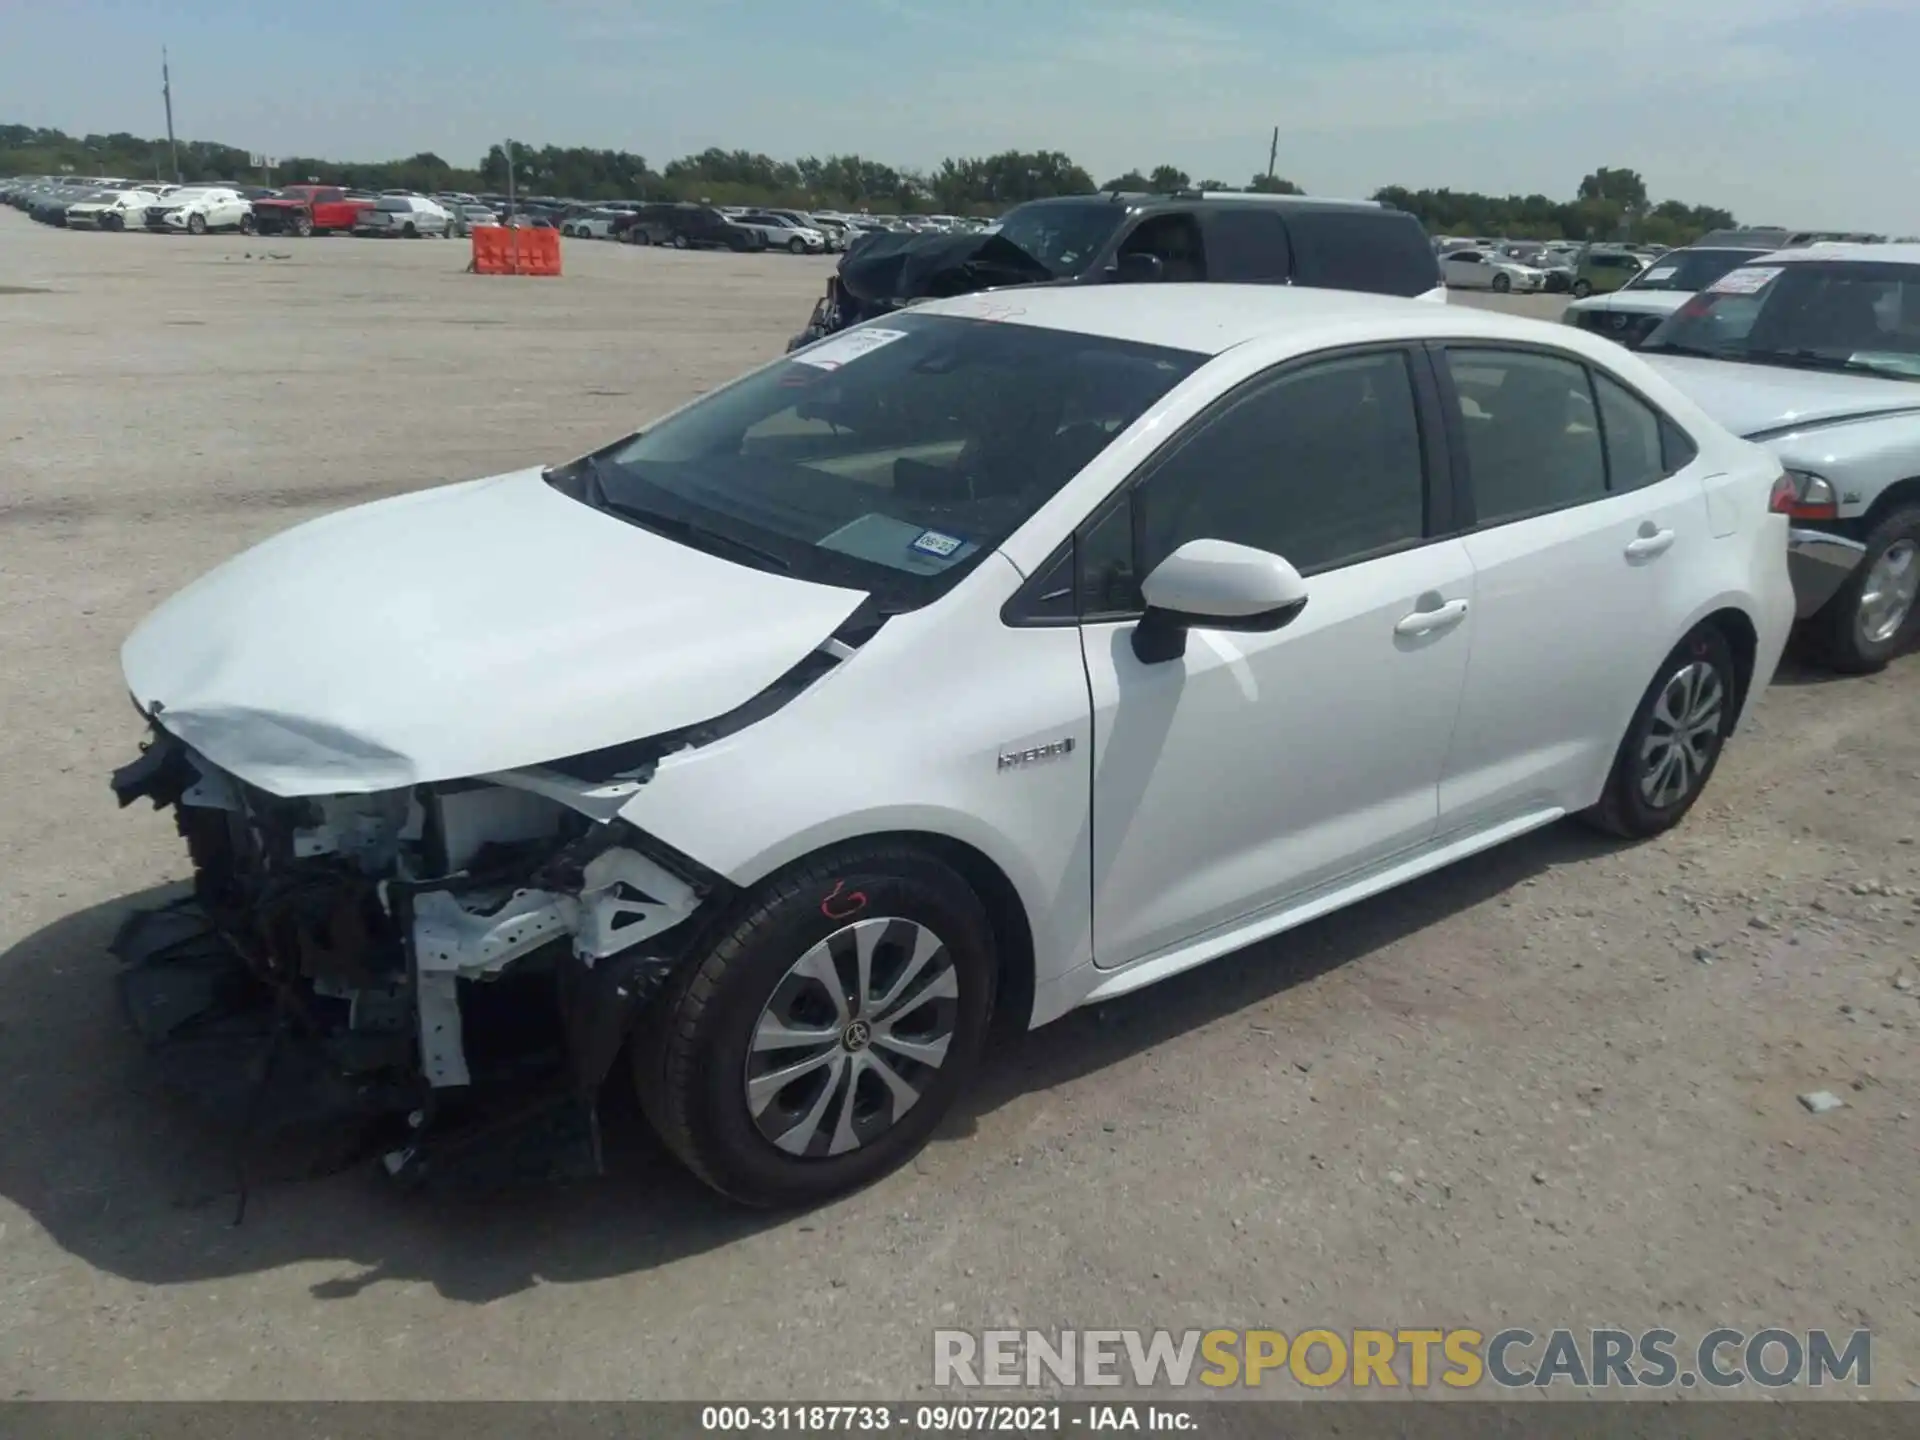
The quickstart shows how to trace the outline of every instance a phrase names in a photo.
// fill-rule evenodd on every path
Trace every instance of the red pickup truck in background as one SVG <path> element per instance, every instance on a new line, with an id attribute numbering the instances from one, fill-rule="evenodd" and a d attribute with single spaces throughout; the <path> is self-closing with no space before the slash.
<path id="1" fill-rule="evenodd" d="M 253 201 L 253 210 L 256 226 L 261 233 L 286 233 L 302 237 L 323 232 L 351 232 L 361 212 L 375 204 L 374 197 L 360 195 L 339 187 L 319 185 L 292 185 L 282 188 L 277 196 Z"/>

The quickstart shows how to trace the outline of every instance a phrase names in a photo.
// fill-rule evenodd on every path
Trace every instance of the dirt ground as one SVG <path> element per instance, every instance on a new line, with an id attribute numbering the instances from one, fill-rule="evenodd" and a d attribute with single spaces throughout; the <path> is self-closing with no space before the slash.
<path id="1" fill-rule="evenodd" d="M 405 1198 L 363 1171 L 260 1185 L 233 1229 L 233 1169 L 215 1131 L 158 1095 L 117 1012 L 105 944 L 125 912 L 186 873 L 166 817 L 114 807 L 105 779 L 139 738 L 116 664 L 119 641 L 149 606 L 208 567 L 294 520 L 365 498 L 577 454 L 771 353 L 802 323 L 830 262 L 568 245 L 564 280 L 466 277 L 463 245 L 429 241 L 183 239 L 56 232 L 0 210 L 0 1039 L 0 1397 L 909 1397 L 930 1383 L 933 1326 L 1530 1326 L 1871 1328 L 1877 1395 L 1920 1396 L 1920 1163 L 1920 661 L 1865 681 L 1783 674 L 1688 823 L 1660 842 L 1619 849 L 1568 823 L 1008 1047 L 965 1113 L 904 1173 L 807 1217 L 769 1220 L 720 1205 L 616 1118 L 614 1176 L 599 1182 L 486 1197 Z M 1795 1096 L 1823 1088 L 1847 1105 L 1816 1117 Z M 1510 303 L 1557 315 L 1558 298 Z"/>

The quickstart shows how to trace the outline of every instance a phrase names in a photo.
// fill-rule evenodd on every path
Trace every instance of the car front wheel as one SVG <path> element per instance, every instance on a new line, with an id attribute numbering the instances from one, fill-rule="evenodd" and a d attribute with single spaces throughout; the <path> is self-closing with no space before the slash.
<path id="1" fill-rule="evenodd" d="M 1713 772 L 1738 713 L 1739 679 L 1731 648 L 1719 627 L 1704 623 L 1685 638 L 1666 658 L 1646 691 L 1618 751 L 1600 801 L 1583 817 L 1604 831 L 1627 838 L 1648 838 L 1677 825 L 1700 796 Z"/>
<path id="2" fill-rule="evenodd" d="M 1899 509 L 1878 522 L 1866 538 L 1866 552 L 1856 572 L 1813 621 L 1821 660 L 1837 671 L 1856 674 L 1872 673 L 1884 668 L 1896 655 L 1909 634 L 1920 595 L 1920 508 Z"/>
<path id="3" fill-rule="evenodd" d="M 1503 273 L 1499 273 L 1492 278 L 1491 287 L 1494 292 L 1504 294 L 1509 292 L 1513 286 L 1511 277 Z"/>
<path id="4" fill-rule="evenodd" d="M 1584 279 L 1574 281 L 1571 287 L 1571 293 L 1577 298 L 1587 298 L 1593 294 L 1593 288 L 1590 282 Z"/>
<path id="5" fill-rule="evenodd" d="M 706 1183 L 741 1203 L 763 1207 L 807 1205 L 868 1183 L 902 1164 L 925 1143 L 976 1067 L 992 1007 L 996 968 L 991 925 L 979 899 L 961 877 L 928 853 L 889 844 L 849 848 L 801 865 L 748 896 L 739 921 L 657 1001 L 631 1047 L 641 1107 L 669 1147 Z"/>
<path id="6" fill-rule="evenodd" d="M 186 228 L 191 235 L 202 236 L 207 233 L 208 225 L 204 216 L 196 214 L 189 217 Z"/>

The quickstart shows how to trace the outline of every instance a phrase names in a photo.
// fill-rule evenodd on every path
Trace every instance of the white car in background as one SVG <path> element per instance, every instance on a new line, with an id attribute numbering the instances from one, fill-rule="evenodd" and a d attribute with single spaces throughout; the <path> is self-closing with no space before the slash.
<path id="1" fill-rule="evenodd" d="M 620 220 L 626 218 L 627 212 L 623 210 L 595 210 L 575 215 L 559 225 L 562 236 L 585 239 L 613 239 L 613 226 Z"/>
<path id="2" fill-rule="evenodd" d="M 173 1025 L 191 1010 L 169 966 L 247 963 L 304 1021 L 283 1043 L 353 1055 L 355 1090 L 398 1106 L 392 1172 L 425 1164 L 484 1098 L 525 1108 L 535 1082 L 483 1018 L 556 1010 L 557 1026 L 524 1025 L 589 1104 L 619 1054 L 666 1143 L 708 1184 L 753 1205 L 804 1204 L 870 1181 L 917 1151 L 973 1076 L 995 1010 L 1026 1027 L 1152 984 L 1577 812 L 1626 837 L 1654 836 L 1682 820 L 1777 663 L 1793 613 L 1778 461 L 1728 434 L 1635 355 L 1565 326 L 1306 286 L 1047 286 L 933 301 L 821 339 L 578 461 L 391 497 L 304 523 L 225 563 L 158 607 L 124 644 L 123 675 L 152 735 L 114 791 L 178 809 L 202 901 L 136 919 L 118 942 L 135 1014 L 148 993 Z M 200 969 L 194 995 L 228 994 Z"/>
<path id="3" fill-rule="evenodd" d="M 769 248 L 785 249 L 795 254 L 822 254 L 827 248 L 826 236 L 822 231 L 783 214 L 768 211 L 748 210 L 732 216 L 734 223 L 759 232 L 764 237 Z"/>
<path id="4" fill-rule="evenodd" d="M 1681 248 L 1665 254 L 1616 291 L 1574 300 L 1563 314 L 1563 321 L 1635 348 L 1691 297 L 1727 273 L 1768 253 L 1768 247 L 1711 245 Z"/>
<path id="5" fill-rule="evenodd" d="M 1913 640 L 1920 613 L 1920 245 L 1822 243 L 1757 257 L 1706 285 L 1646 340 L 1640 350 L 1658 370 L 1728 428 L 1772 449 L 1791 477 L 1792 561 L 1800 614 L 1824 663 L 1844 673 L 1881 670 Z"/>
<path id="6" fill-rule="evenodd" d="M 1500 293 L 1532 293 L 1542 289 L 1546 280 L 1546 271 L 1484 249 L 1470 248 L 1447 252 L 1440 257 L 1440 265 L 1445 285 L 1452 288 L 1482 289 Z"/>
<path id="7" fill-rule="evenodd" d="M 411 238 L 435 235 L 445 237 L 453 232 L 453 218 L 448 210 L 433 200 L 417 195 L 383 195 L 358 215 L 355 232 L 380 236 Z"/>
<path id="8" fill-rule="evenodd" d="M 93 228 L 116 231 L 144 226 L 147 208 L 161 203 L 161 195 L 151 190 L 131 189 L 108 193 L 104 196 L 70 205 L 66 212 L 67 227 L 71 229 Z"/>
<path id="9" fill-rule="evenodd" d="M 190 187 L 173 191 L 145 209 L 144 222 L 146 229 L 200 235 L 219 230 L 236 230 L 251 234 L 255 223 L 251 202 L 234 189 L 219 187 Z"/>

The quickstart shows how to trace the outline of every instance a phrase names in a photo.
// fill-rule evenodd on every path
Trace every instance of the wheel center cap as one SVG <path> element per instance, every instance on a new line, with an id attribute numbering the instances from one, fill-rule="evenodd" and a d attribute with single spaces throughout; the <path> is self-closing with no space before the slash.
<path id="1" fill-rule="evenodd" d="M 862 1019 L 856 1019 L 849 1023 L 843 1032 L 842 1041 L 843 1048 L 850 1052 L 857 1052 L 867 1047 L 871 1038 L 871 1029 L 869 1023 Z"/>

